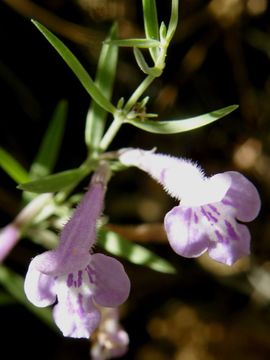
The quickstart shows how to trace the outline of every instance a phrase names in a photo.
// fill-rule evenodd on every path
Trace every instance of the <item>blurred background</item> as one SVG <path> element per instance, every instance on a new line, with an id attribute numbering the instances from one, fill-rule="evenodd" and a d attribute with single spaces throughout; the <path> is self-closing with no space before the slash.
<path id="1" fill-rule="evenodd" d="M 156 135 L 143 132 L 128 125 L 124 125 L 110 149 L 129 146 L 151 149 L 156 146 L 160 152 L 188 157 L 202 165 L 208 175 L 229 170 L 241 171 L 258 187 L 262 200 L 261 214 L 249 227 L 252 234 L 252 255 L 229 267 L 214 263 L 206 255 L 196 260 L 188 260 L 175 255 L 168 245 L 161 225 L 164 215 L 174 203 L 151 178 L 134 169 L 120 173 L 112 179 L 107 196 L 105 212 L 111 222 L 131 240 L 140 243 L 167 259 L 178 269 L 177 275 L 165 275 L 124 262 L 132 282 L 131 296 L 121 313 L 123 325 L 130 335 L 130 349 L 124 359 L 154 360 L 250 360 L 270 358 L 270 225 L 269 221 L 270 171 L 270 5 L 268 0 L 180 0 L 180 23 L 168 52 L 167 66 L 162 77 L 155 81 L 147 93 L 150 97 L 148 111 L 159 113 L 159 119 L 176 119 L 194 116 L 233 104 L 239 104 L 240 108 L 227 117 L 204 128 L 177 135 Z M 65 98 L 69 104 L 68 121 L 56 171 L 60 171 L 78 166 L 87 154 L 83 139 L 86 114 L 90 98 L 60 57 L 30 22 L 29 18 L 35 18 L 59 36 L 77 56 L 93 77 L 101 45 L 113 21 L 118 21 L 120 38 L 143 37 L 143 22 L 141 1 L 109 0 L 3 0 L 0 4 L 0 146 L 7 149 L 27 170 L 33 160 L 54 108 L 60 99 Z M 87 340 L 66 339 L 51 330 L 23 306 L 10 296 L 5 288 L 0 287 L 3 302 L 0 308 L 1 340 L 1 358 L 56 359 L 89 359 L 89 345 Z M 130 49 L 121 49 L 114 95 L 115 102 L 123 95 L 126 100 L 143 78 Z M 0 227 L 13 219 L 20 207 L 21 195 L 14 182 L 0 169 Z M 42 250 L 24 238 L 15 248 L 4 264 L 24 276 L 31 258 Z M 168 22 L 170 11 L 170 1 L 157 1 L 160 21 Z M 138 236 L 137 224 L 149 224 L 143 236 Z"/>

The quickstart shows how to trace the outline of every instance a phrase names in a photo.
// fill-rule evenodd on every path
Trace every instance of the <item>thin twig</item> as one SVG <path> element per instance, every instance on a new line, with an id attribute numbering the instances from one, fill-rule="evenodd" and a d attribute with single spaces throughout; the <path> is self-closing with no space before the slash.
<path id="1" fill-rule="evenodd" d="M 166 243 L 167 239 L 163 224 L 159 223 L 151 223 L 153 224 L 130 225 L 123 225 L 107 224 L 105 229 L 111 230 L 115 232 L 129 240 L 140 243 Z"/>

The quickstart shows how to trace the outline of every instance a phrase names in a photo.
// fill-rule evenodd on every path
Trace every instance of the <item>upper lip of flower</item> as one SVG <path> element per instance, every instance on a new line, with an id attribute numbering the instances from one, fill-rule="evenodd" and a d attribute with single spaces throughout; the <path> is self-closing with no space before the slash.
<path id="1" fill-rule="evenodd" d="M 216 203 L 221 201 L 226 195 L 230 187 L 231 183 L 231 175 L 224 173 L 222 174 L 218 174 L 213 176 L 209 178 L 204 178 L 194 186 L 190 186 L 189 190 L 185 192 L 181 199 L 180 204 L 183 206 L 202 206 L 211 203 Z"/>

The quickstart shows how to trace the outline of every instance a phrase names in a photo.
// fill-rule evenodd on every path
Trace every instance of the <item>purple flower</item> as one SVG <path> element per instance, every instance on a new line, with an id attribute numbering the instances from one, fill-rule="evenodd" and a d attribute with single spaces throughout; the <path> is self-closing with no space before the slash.
<path id="1" fill-rule="evenodd" d="M 15 225 L 16 224 L 10 223 L 0 230 L 0 262 L 3 261 L 20 239 L 20 234 L 21 236 L 20 229 Z"/>
<path id="2" fill-rule="evenodd" d="M 96 222 L 102 211 L 107 179 L 104 167 L 94 174 L 89 188 L 71 219 L 64 227 L 60 236 L 60 242 L 57 248 L 37 256 L 31 261 L 25 280 L 25 293 L 29 300 L 36 306 L 43 307 L 50 305 L 58 301 L 54 308 L 53 314 L 55 322 L 65 336 L 77 338 L 88 338 L 98 325 L 100 320 L 100 312 L 97 305 L 108 307 L 115 307 L 123 303 L 129 295 L 130 283 L 122 265 L 117 260 L 102 254 L 90 254 L 89 251 L 96 240 Z"/>
<path id="3" fill-rule="evenodd" d="M 119 316 L 117 308 L 101 308 L 101 316 L 102 316 L 100 324 L 96 331 L 91 349 L 91 360 L 105 360 L 117 357 L 121 357 L 126 353 L 128 349 L 129 339 L 128 334 L 124 331 L 119 323 Z"/>
<path id="4" fill-rule="evenodd" d="M 256 218 L 260 209 L 260 198 L 255 186 L 239 172 L 230 171 L 215 175 L 209 178 L 205 176 L 200 168 L 189 160 L 172 157 L 154 152 L 137 149 L 125 149 L 120 152 L 119 160 L 126 165 L 135 166 L 147 172 L 164 187 L 169 194 L 179 200 L 180 204 L 167 213 L 164 220 L 164 224 L 170 244 L 177 254 L 187 257 L 197 257 L 207 251 L 214 260 L 231 265 L 242 256 L 250 254 L 250 234 L 248 228 L 240 222 L 249 222 Z"/>

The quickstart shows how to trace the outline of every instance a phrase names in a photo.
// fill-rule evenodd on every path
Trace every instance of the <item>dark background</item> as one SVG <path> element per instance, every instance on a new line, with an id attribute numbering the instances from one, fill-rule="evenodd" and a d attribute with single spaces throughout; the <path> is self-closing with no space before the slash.
<path id="1" fill-rule="evenodd" d="M 160 119 L 183 118 L 200 114 L 233 104 L 239 104 L 240 108 L 224 119 L 199 130 L 172 136 L 148 134 L 127 125 L 123 127 L 110 149 L 129 146 L 137 146 L 149 149 L 156 146 L 160 152 L 189 157 L 201 164 L 209 175 L 230 169 L 242 172 L 255 183 L 261 193 L 262 207 L 260 215 L 250 226 L 252 237 L 252 256 L 239 262 L 231 268 L 216 264 L 206 257 L 198 260 L 188 260 L 176 256 L 166 244 L 157 244 L 154 239 L 144 242 L 147 246 L 172 262 L 178 269 L 178 275 L 164 275 L 124 262 L 132 283 L 132 292 L 129 300 L 123 308 L 123 323 L 131 338 L 130 350 L 125 359 L 156 360 L 270 359 L 270 229 L 269 225 L 270 137 L 270 49 L 269 0 L 181 0 L 180 5 L 180 23 L 168 53 L 167 66 L 162 77 L 149 88 L 149 111 L 158 113 Z M 22 1 L 9 0 L 0 2 L 0 144 L 27 168 L 31 165 L 51 115 L 58 101 L 64 97 L 69 103 L 69 116 L 56 172 L 78 166 L 87 154 L 83 138 L 86 113 L 89 105 L 89 97 L 78 81 L 59 56 L 31 23 L 29 18 L 34 17 L 55 32 L 77 56 L 93 77 L 101 44 L 114 20 L 118 21 L 120 34 L 122 38 L 143 36 L 141 1 L 107 0 L 73 0 Z M 1 358 L 58 359 L 89 359 L 89 341 L 66 339 L 52 332 L 21 305 L 15 303 L 0 308 L 1 338 Z M 134 169 L 114 176 L 108 194 L 105 212 L 113 223 L 149 223 L 162 222 L 165 212 L 174 204 L 152 180 Z M 129 96 L 143 77 L 135 63 L 131 49 L 121 49 L 114 100 Z M 20 207 L 20 192 L 4 172 L 0 170 L 0 225 L 5 226 L 14 216 Z M 22 274 L 26 272 L 28 261 L 38 250 L 24 238 L 4 263 Z M 160 19 L 168 22 L 171 1 L 157 1 Z M 72 24 L 79 24 L 81 29 L 74 29 Z"/>

